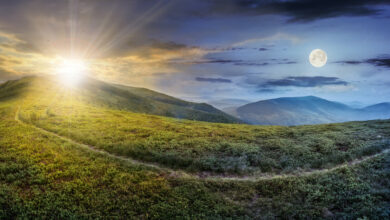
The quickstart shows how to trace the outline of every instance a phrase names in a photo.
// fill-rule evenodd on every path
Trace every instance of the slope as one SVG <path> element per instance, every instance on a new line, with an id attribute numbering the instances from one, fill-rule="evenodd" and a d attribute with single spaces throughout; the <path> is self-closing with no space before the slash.
<path id="1" fill-rule="evenodd" d="M 53 77 L 26 77 L 19 80 L 7 82 L 0 87 L 1 93 L 8 97 L 13 94 L 17 94 L 21 95 L 28 91 L 38 93 L 45 92 L 49 92 L 57 94 L 71 93 L 76 94 L 75 98 L 81 99 L 93 105 L 114 109 L 124 110 L 133 112 L 159 115 L 193 120 L 228 123 L 240 123 L 241 121 L 205 103 L 198 103 L 188 102 L 147 89 L 124 86 L 107 83 L 90 78 L 86 78 L 82 83 L 76 87 L 70 88 L 65 87 Z"/>
<path id="2" fill-rule="evenodd" d="M 355 219 L 360 218 L 389 219 L 390 153 L 374 156 L 388 147 L 390 121 L 353 122 L 349 123 L 291 127 L 271 126 L 257 126 L 190 121 L 124 111 L 90 103 L 91 99 L 75 91 L 52 89 L 41 84 L 41 88 L 21 84 L 17 93 L 13 93 L 12 85 L 8 84 L 6 91 L 13 96 L 1 96 L 0 105 L 0 218 L 9 219 L 15 218 L 26 219 L 44 218 L 103 219 L 111 218 L 162 219 L 300 219 L 304 218 L 317 219 L 327 218 L 342 219 Z M 253 181 L 238 181 L 227 178 L 238 170 L 246 176 L 253 167 L 265 175 L 292 173 L 329 167 L 328 171 L 311 173 L 307 175 L 288 175 L 272 178 L 257 179 Z M 177 175 L 162 169 L 124 162 L 133 158 L 197 174 L 200 178 Z M 226 178 L 206 178 L 210 169 Z M 23 123 L 15 122 L 15 115 L 19 115 Z M 97 151 L 87 150 L 93 145 Z M 190 163 L 179 163 L 183 158 Z M 348 161 L 352 163 L 347 166 L 341 165 Z M 21 114 L 16 114 L 19 105 Z"/>

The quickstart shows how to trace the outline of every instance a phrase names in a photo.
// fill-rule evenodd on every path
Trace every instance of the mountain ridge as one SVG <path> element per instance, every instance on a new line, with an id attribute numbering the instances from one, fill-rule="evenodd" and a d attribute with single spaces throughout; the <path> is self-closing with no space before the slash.
<path id="1" fill-rule="evenodd" d="M 144 88 L 127 86 L 117 84 L 113 84 L 101 81 L 91 78 L 86 78 L 77 86 L 70 88 L 62 87 L 60 82 L 54 77 L 30 76 L 14 80 L 10 80 L 4 83 L 0 84 L 0 98 L 5 97 L 9 98 L 16 95 L 28 94 L 27 90 L 37 93 L 42 93 L 49 92 L 62 94 L 66 91 L 70 91 L 78 97 L 91 104 L 104 106 L 110 108 L 134 112 L 137 113 L 143 113 L 176 118 L 203 121 L 225 123 L 243 123 L 240 120 L 208 104 L 204 103 L 189 102 L 148 89 Z"/>
<path id="2" fill-rule="evenodd" d="M 283 97 L 255 102 L 240 106 L 234 109 L 229 109 L 228 112 L 246 122 L 251 124 L 274 125 L 293 125 L 316 124 L 340 122 L 361 120 L 382 119 L 390 117 L 390 103 L 381 103 L 363 108 L 353 108 L 345 104 L 328 100 L 314 96 L 303 96 L 301 97 Z"/>

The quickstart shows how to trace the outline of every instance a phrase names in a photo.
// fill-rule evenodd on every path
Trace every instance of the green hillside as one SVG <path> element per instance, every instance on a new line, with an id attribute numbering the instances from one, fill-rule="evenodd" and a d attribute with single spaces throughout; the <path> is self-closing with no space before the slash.
<path id="1" fill-rule="evenodd" d="M 70 91 L 64 91 L 70 89 L 58 85 L 55 78 L 31 77 L 27 77 L 20 80 L 8 82 L 4 87 L 14 89 L 15 92 L 22 92 L 22 89 L 39 90 L 35 92 L 44 92 L 43 90 L 49 91 L 56 94 L 66 92 L 71 92 L 79 95 L 83 101 L 95 106 L 121 110 L 127 110 L 133 112 L 151 114 L 178 118 L 203 121 L 230 123 L 241 123 L 241 121 L 205 103 L 196 103 L 184 101 L 167 95 L 143 88 L 138 88 L 107 83 L 90 78 L 86 78 L 80 86 L 72 88 Z M 28 88 L 17 88 L 23 85 Z"/>
<path id="2" fill-rule="evenodd" d="M 68 89 L 43 78 L 26 78 L 0 85 L 0 218 L 114 218 L 159 219 L 247 219 L 355 218 L 385 219 L 390 217 L 390 156 L 388 152 L 390 145 L 390 120 L 289 127 L 275 126 L 255 126 L 240 124 L 210 123 L 138 113 L 150 108 L 150 103 L 166 103 L 168 107 L 179 106 L 188 109 L 191 104 L 148 90 L 104 84 L 95 81 L 78 88 Z M 190 108 L 203 112 L 200 104 Z M 127 100 L 129 105 L 117 106 Z"/>

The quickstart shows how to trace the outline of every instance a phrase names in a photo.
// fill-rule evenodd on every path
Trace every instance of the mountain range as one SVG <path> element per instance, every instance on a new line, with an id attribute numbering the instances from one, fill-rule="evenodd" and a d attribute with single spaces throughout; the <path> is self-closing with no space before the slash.
<path id="1" fill-rule="evenodd" d="M 260 101 L 242 105 L 238 107 L 233 107 L 227 104 L 233 100 L 235 105 L 245 103 L 248 101 L 231 99 L 216 102 L 219 106 L 225 106 L 222 111 L 206 103 L 198 103 L 185 101 L 171 96 L 148 89 L 121 85 L 109 83 L 90 78 L 86 78 L 81 85 L 71 88 L 72 92 L 77 95 L 77 99 L 82 99 L 93 105 L 138 113 L 150 114 L 185 119 L 202 121 L 224 123 L 244 123 L 262 125 L 283 125 L 290 126 L 294 125 L 317 124 L 378 119 L 385 119 L 390 118 L 390 103 L 381 103 L 361 108 L 355 108 L 345 104 L 328 100 L 313 96 L 297 97 L 285 97 Z M 54 77 L 42 77 L 32 76 L 22 78 L 17 80 L 13 80 L 0 84 L 0 99 L 12 97 L 16 95 L 24 95 L 30 92 L 45 92 L 61 94 L 70 89 L 61 87 Z"/>
<path id="2" fill-rule="evenodd" d="M 379 119 L 385 119 L 390 118 L 390 103 L 382 103 L 369 106 L 362 108 L 354 108 L 347 105 L 313 96 L 306 96 L 304 97 L 287 97 L 265 100 L 247 104 L 236 108 L 225 109 L 226 112 L 231 114 L 248 123 L 262 125 L 293 125 L 316 124 L 352 121 Z"/>

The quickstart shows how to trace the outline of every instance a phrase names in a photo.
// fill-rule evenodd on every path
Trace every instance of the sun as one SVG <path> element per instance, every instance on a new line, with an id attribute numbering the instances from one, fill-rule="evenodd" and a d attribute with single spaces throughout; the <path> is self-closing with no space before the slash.
<path id="1" fill-rule="evenodd" d="M 87 65 L 86 64 L 83 60 L 77 59 L 65 59 L 58 65 L 57 69 L 57 73 L 59 77 L 60 82 L 67 86 L 73 86 L 77 85 L 81 81 L 84 76 L 87 69 Z"/>

